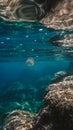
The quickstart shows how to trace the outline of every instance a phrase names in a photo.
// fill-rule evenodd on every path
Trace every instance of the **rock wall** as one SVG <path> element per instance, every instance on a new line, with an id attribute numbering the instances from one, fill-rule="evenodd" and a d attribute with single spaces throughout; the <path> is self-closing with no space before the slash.
<path id="1" fill-rule="evenodd" d="M 43 0 L 42 2 L 37 0 L 21 0 L 23 1 L 19 0 L 1 0 L 0 3 L 0 19 L 6 20 L 9 21 L 26 21 L 33 22 L 38 21 L 44 25 L 48 28 L 59 29 L 68 29 L 72 30 L 73 28 L 73 0 Z"/>
<path id="2" fill-rule="evenodd" d="M 43 128 L 47 127 L 48 129 L 49 130 L 72 130 L 73 128 L 73 76 L 69 76 L 65 78 L 64 77 L 63 81 L 56 83 L 50 84 L 46 91 L 46 93 L 44 99 L 44 104 L 40 111 L 38 115 L 38 117 L 35 129 L 36 130 L 39 128 L 42 130 L 42 128 Z"/>
<path id="3" fill-rule="evenodd" d="M 41 23 L 45 25 L 47 28 L 61 29 L 65 30 L 63 29 L 71 29 L 69 30 L 73 29 L 73 0 L 59 0 L 56 5 L 57 6 L 54 6 L 52 0 L 51 3 L 51 7 L 49 11 L 47 11 L 47 15 L 41 20 Z M 54 1 L 56 2 L 57 0 Z"/>

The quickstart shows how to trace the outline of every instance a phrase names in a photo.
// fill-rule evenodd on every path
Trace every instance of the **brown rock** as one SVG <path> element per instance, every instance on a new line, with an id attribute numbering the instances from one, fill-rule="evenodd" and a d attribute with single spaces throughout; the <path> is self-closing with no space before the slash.
<path id="1" fill-rule="evenodd" d="M 64 79 L 62 82 L 57 82 L 59 83 L 49 85 L 49 86 L 46 91 L 46 94 L 44 98 L 44 104 L 39 113 L 35 129 L 36 130 L 42 126 L 42 128 L 48 127 L 47 128 L 50 130 L 72 130 L 73 128 L 73 76 L 69 76 L 65 78 Z"/>
<path id="2" fill-rule="evenodd" d="M 65 30 L 63 29 L 68 29 L 72 30 L 73 28 L 73 0 L 48 0 L 51 1 L 51 5 L 50 9 L 47 9 L 50 11 L 47 11 L 47 14 L 40 22 L 46 26 L 48 28 L 61 29 Z M 49 5 L 48 6 L 49 8 Z"/>
<path id="3" fill-rule="evenodd" d="M 33 21 L 33 22 L 38 20 L 39 21 L 43 24 L 48 28 L 59 29 L 68 29 L 73 30 L 73 0 L 42 0 L 42 3 L 41 0 L 21 0 L 23 1 L 19 0 L 1 0 L 0 3 L 0 18 L 4 20 L 11 21 Z"/>
<path id="4" fill-rule="evenodd" d="M 32 130 L 34 122 L 35 118 L 34 120 L 35 116 L 34 115 L 28 112 L 27 112 L 20 110 L 15 110 L 13 111 L 6 117 L 4 122 L 3 125 L 3 130 Z"/>

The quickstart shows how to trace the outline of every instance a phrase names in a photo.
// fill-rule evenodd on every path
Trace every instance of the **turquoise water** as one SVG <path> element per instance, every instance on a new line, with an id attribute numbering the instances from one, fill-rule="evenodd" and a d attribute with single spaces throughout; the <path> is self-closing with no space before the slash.
<path id="1" fill-rule="evenodd" d="M 0 22 L 0 121 L 1 123 L 5 116 L 13 110 L 18 109 L 26 110 L 35 113 L 39 111 L 40 107 L 43 103 L 42 100 L 45 93 L 45 90 L 52 81 L 52 80 L 57 72 L 63 71 L 66 73 L 72 74 L 73 72 L 73 46 L 71 40 L 73 33 L 72 31 L 56 31 L 52 29 L 48 29 L 46 28 L 42 25 L 38 23 L 16 23 L 4 22 Z"/>

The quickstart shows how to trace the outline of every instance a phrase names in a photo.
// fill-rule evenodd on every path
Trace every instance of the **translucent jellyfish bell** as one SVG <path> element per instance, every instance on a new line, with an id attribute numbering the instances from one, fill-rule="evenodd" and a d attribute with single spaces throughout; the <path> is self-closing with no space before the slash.
<path id="1" fill-rule="evenodd" d="M 26 62 L 27 66 L 34 66 L 35 63 L 33 58 L 31 57 L 27 59 Z"/>

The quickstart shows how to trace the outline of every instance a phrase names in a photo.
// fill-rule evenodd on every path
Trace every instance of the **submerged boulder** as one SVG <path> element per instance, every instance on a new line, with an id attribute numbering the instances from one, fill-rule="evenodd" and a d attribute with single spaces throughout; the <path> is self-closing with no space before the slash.
<path id="1" fill-rule="evenodd" d="M 43 24 L 48 28 L 61 29 L 66 30 L 64 29 L 68 29 L 72 30 L 73 28 L 73 0 L 46 0 L 49 1 L 48 3 L 48 7 L 49 7 L 49 3 L 50 3 L 50 8 L 48 8 L 47 14 L 48 15 L 44 15 L 46 16 L 41 20 L 42 25 Z"/>
<path id="2" fill-rule="evenodd" d="M 0 3 L 0 18 L 4 20 L 11 21 L 27 21 L 31 22 L 36 21 L 40 21 L 40 23 L 44 24 L 47 28 L 62 29 L 68 29 L 72 30 L 73 28 L 73 0 L 41 0 L 43 1 L 39 0 L 1 0 Z"/>
<path id="3" fill-rule="evenodd" d="M 46 94 L 44 98 L 44 104 L 39 113 L 35 129 L 36 130 L 39 128 L 41 129 L 46 127 L 50 130 L 72 130 L 73 128 L 73 76 L 67 76 L 67 77 L 63 79 L 63 81 L 56 83 L 50 84 L 46 91 Z"/>
<path id="4" fill-rule="evenodd" d="M 66 34 L 64 34 L 66 33 L 62 31 L 60 34 L 55 34 L 57 35 L 53 36 L 49 39 L 49 43 L 55 46 L 59 47 L 63 46 L 61 47 L 65 48 L 68 53 L 70 52 L 71 54 L 70 54 L 66 56 L 70 58 L 71 57 L 73 59 L 72 57 L 72 50 L 71 50 L 73 46 L 73 33 L 69 34 L 70 33 Z M 65 52 L 65 50 L 62 50 L 62 52 Z M 68 47 L 69 49 L 70 50 L 67 49 Z M 70 55 L 71 55 L 71 56 L 70 56 Z"/>
<path id="5" fill-rule="evenodd" d="M 61 81 L 67 76 L 68 76 L 68 73 L 65 71 L 60 71 L 56 73 L 55 72 L 54 78 L 51 79 L 51 83 L 57 83 Z"/>
<path id="6" fill-rule="evenodd" d="M 5 119 L 3 126 L 3 130 L 32 130 L 34 122 L 34 115 L 28 112 L 23 111 L 19 110 L 14 110 L 16 111 L 12 111 Z"/>
<path id="7" fill-rule="evenodd" d="M 1 10 L 0 14 L 0 18 L 8 21 L 24 21 L 33 22 L 38 20 L 39 19 L 40 19 L 45 16 L 46 4 L 47 6 L 46 2 L 48 1 L 44 0 L 40 1 L 42 0 L 1 0 L 0 5 L 1 7 L 0 12 Z"/>

